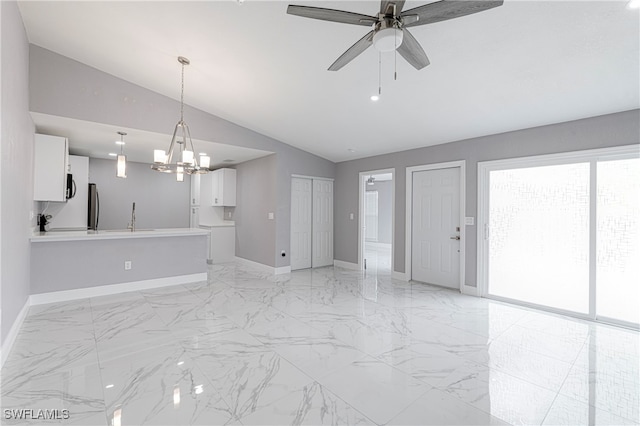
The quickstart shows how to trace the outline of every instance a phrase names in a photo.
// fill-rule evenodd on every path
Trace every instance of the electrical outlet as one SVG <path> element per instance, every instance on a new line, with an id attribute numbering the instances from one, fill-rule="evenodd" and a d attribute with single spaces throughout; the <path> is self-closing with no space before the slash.
<path id="1" fill-rule="evenodd" d="M 230 212 L 227 213 L 229 219 L 230 218 L 232 217 L 232 213 Z"/>
<path id="2" fill-rule="evenodd" d="M 130 261 L 125 261 L 124 264 L 124 269 L 127 270 L 131 270 L 132 266 L 132 262 Z"/>

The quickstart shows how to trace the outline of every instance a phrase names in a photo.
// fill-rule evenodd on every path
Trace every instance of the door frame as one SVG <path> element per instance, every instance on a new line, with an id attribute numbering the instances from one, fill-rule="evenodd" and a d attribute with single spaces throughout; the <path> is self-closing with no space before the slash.
<path id="1" fill-rule="evenodd" d="M 466 227 L 465 223 L 466 205 L 466 160 L 459 160 L 455 161 L 415 166 L 406 168 L 406 204 L 405 211 L 406 215 L 405 222 L 405 276 L 407 281 L 412 280 L 412 231 L 413 197 L 413 173 L 417 172 L 435 170 L 449 168 L 458 168 L 460 175 L 459 191 L 460 199 L 459 224 L 460 222 L 460 248 L 459 281 L 459 290 L 464 293 L 465 287 L 466 236 Z"/>
<path id="2" fill-rule="evenodd" d="M 482 297 L 534 308 L 563 315 L 625 327 L 636 330 L 640 329 L 637 325 L 623 321 L 596 315 L 596 269 L 594 260 L 596 256 L 596 227 L 597 223 L 596 200 L 595 196 L 597 185 L 597 162 L 602 161 L 640 157 L 640 152 L 637 144 L 556 153 L 528 156 L 478 162 L 478 179 L 477 244 L 477 287 Z M 488 227 L 489 213 L 489 194 L 490 175 L 492 171 L 555 165 L 560 165 L 590 162 L 589 253 L 589 312 L 585 314 L 489 294 L 489 250 L 488 239 L 491 233 Z"/>
<path id="3" fill-rule="evenodd" d="M 358 220 L 358 261 L 357 266 L 358 270 L 363 271 L 364 269 L 364 253 L 365 235 L 364 231 L 365 217 L 365 208 L 364 200 L 366 188 L 366 181 L 370 175 L 388 173 L 392 173 L 391 199 L 392 197 L 392 212 L 391 219 L 392 223 L 391 230 L 392 234 L 391 239 L 391 272 L 392 276 L 395 274 L 394 267 L 395 241 L 394 243 L 395 233 L 395 191 L 396 177 L 395 168 L 388 168 L 378 170 L 364 171 L 359 173 L 359 197 Z"/>

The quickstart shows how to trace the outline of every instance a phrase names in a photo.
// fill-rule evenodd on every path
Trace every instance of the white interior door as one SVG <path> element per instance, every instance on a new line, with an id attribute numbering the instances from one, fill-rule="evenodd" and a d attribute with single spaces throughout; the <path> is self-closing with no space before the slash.
<path id="1" fill-rule="evenodd" d="M 292 270 L 310 268 L 312 264 L 311 254 L 312 242 L 311 234 L 312 228 L 312 179 L 292 178 L 291 215 L 291 244 L 290 253 Z"/>
<path id="2" fill-rule="evenodd" d="M 446 168 L 414 172 L 412 178 L 412 237 L 411 274 L 413 280 L 459 289 L 460 262 L 460 168 Z"/>
<path id="3" fill-rule="evenodd" d="M 333 264 L 333 181 L 313 179 L 313 208 L 312 231 L 312 267 L 328 266 Z"/>

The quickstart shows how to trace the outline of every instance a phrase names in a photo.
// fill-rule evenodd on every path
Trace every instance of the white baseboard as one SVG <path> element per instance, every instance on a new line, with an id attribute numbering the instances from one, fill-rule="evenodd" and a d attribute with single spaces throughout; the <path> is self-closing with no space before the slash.
<path id="1" fill-rule="evenodd" d="M 334 260 L 334 266 L 346 269 L 355 270 L 360 270 L 359 264 L 355 263 L 347 262 L 338 260 Z"/>
<path id="2" fill-rule="evenodd" d="M 30 298 L 27 298 L 23 307 L 22 307 L 0 349 L 0 367 L 4 365 L 5 362 L 8 357 L 10 352 L 29 310 L 30 304 Z"/>
<path id="3" fill-rule="evenodd" d="M 85 288 L 53 292 L 48 293 L 34 294 L 30 296 L 30 305 L 37 305 L 81 299 L 128 292 L 184 284 L 194 282 L 207 280 L 207 272 L 195 274 L 176 276 L 116 284 Z"/>
<path id="4" fill-rule="evenodd" d="M 274 267 L 239 257 L 234 258 L 240 263 L 258 270 L 275 275 L 285 274 L 291 272 L 291 266 L 279 267 Z"/>
<path id="5" fill-rule="evenodd" d="M 391 274 L 391 278 L 394 279 L 407 282 L 409 281 L 407 277 L 407 274 L 403 272 L 392 271 Z"/>
<path id="6" fill-rule="evenodd" d="M 464 284 L 462 290 L 461 288 L 461 293 L 464 294 L 478 297 L 480 294 L 478 287 L 474 287 L 465 285 Z"/>
<path id="7" fill-rule="evenodd" d="M 284 267 L 280 267 L 274 268 L 274 274 L 277 275 L 286 274 L 291 273 L 291 268 L 290 266 L 286 266 Z"/>

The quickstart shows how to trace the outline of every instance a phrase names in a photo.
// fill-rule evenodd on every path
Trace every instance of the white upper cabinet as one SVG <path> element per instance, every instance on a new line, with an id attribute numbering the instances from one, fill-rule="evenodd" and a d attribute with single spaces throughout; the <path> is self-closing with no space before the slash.
<path id="1" fill-rule="evenodd" d="M 34 201 L 50 201 L 63 202 L 67 201 L 67 174 L 69 171 L 69 153 L 68 140 L 63 137 L 36 134 L 34 144 Z"/>
<path id="2" fill-rule="evenodd" d="M 236 206 L 236 169 L 223 168 L 214 171 L 210 173 L 212 180 L 212 206 Z"/>

